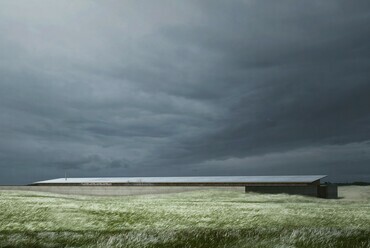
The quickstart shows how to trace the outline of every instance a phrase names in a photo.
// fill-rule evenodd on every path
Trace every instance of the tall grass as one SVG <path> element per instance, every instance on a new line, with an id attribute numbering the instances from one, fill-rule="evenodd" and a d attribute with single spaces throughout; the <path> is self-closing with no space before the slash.
<path id="1" fill-rule="evenodd" d="M 231 191 L 201 191 L 171 194 L 138 196 L 111 197 L 69 196 L 46 193 L 7 191 L 0 191 L 0 247 L 200 247 L 370 247 L 370 198 L 351 200 L 346 199 L 330 200 L 299 196 L 247 194 Z"/>

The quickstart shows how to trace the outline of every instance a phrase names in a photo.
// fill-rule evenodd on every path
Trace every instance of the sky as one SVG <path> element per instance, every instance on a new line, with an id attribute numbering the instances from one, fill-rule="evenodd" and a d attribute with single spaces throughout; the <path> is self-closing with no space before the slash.
<path id="1" fill-rule="evenodd" d="M 344 182 L 370 180 L 370 1 L 332 1 L 312 0 L 308 1 L 238 0 L 229 1 L 213 0 L 188 0 L 184 1 L 164 0 L 86 0 L 72 1 L 50 0 L 1 0 L 0 5 L 0 184 L 27 184 L 35 181 L 64 177 L 65 173 L 70 177 L 137 176 L 226 176 L 329 174 L 328 180 Z"/>

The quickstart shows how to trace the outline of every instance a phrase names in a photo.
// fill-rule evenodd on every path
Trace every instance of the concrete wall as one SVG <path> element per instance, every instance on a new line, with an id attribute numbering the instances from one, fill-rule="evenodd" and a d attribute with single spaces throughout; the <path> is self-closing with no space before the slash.
<path id="1" fill-rule="evenodd" d="M 324 185 L 320 185 L 319 190 L 319 197 L 329 199 L 337 199 L 338 197 L 338 188 L 336 184 L 322 184 Z"/>
<path id="2" fill-rule="evenodd" d="M 113 196 L 134 195 L 151 194 L 174 193 L 190 191 L 199 190 L 210 190 L 214 189 L 223 190 L 232 190 L 242 192 L 244 192 L 244 187 L 203 187 L 189 186 L 187 187 L 179 186 L 166 187 L 158 186 L 96 186 L 0 186 L 0 190 L 8 190 L 29 191 L 33 191 L 46 192 L 66 194 L 75 195 L 90 195 Z"/>
<path id="3" fill-rule="evenodd" d="M 329 184 L 327 188 L 328 188 L 327 191 L 327 197 L 325 198 L 330 199 L 337 199 L 338 197 L 338 189 L 337 185 L 333 184 Z"/>
<path id="4" fill-rule="evenodd" d="M 246 186 L 245 188 L 245 192 L 254 192 L 261 193 L 278 194 L 282 193 L 312 196 L 318 197 L 318 189 L 317 185 L 314 185 L 310 186 Z"/>

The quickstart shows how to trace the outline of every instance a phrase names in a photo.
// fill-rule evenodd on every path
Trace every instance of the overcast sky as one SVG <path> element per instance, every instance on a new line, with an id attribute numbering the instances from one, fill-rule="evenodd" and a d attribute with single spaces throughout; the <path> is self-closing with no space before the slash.
<path id="1" fill-rule="evenodd" d="M 59 0 L 1 0 L 0 5 L 0 184 L 24 184 L 39 180 L 62 177 L 66 171 L 70 177 L 115 176 L 156 176 L 328 174 L 331 181 L 370 181 L 370 1 L 318 1 L 204 0 L 200 1 L 148 0 L 63 1 Z"/>

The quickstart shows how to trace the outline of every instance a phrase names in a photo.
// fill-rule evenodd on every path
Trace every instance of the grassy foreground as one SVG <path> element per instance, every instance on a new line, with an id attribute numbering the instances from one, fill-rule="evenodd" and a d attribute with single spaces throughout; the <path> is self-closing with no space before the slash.
<path id="1" fill-rule="evenodd" d="M 171 194 L 112 197 L 72 196 L 36 192 L 0 191 L 0 247 L 213 247 L 355 247 L 370 247 L 370 187 L 355 187 L 349 186 L 340 188 L 345 197 L 337 200 L 328 200 L 299 196 L 246 194 L 234 191 L 200 191 Z"/>

